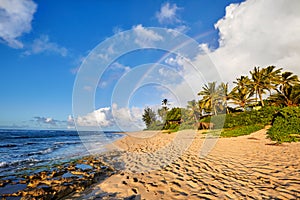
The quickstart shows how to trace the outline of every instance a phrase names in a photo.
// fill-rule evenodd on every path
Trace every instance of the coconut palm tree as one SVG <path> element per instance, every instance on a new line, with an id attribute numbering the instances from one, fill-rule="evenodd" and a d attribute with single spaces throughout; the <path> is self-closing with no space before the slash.
<path id="1" fill-rule="evenodd" d="M 167 107 L 169 100 L 168 102 L 168 98 L 167 100 L 166 98 L 162 100 L 162 105 L 163 107 Z"/>
<path id="2" fill-rule="evenodd" d="M 156 122 L 156 115 L 155 113 L 151 108 L 147 107 L 144 110 L 144 114 L 141 116 L 144 118 L 142 118 L 145 123 L 145 124 L 148 129 L 151 125 L 152 124 L 155 122 Z"/>
<path id="3" fill-rule="evenodd" d="M 167 113 L 169 108 L 168 107 L 169 104 L 168 101 L 169 103 L 168 98 L 167 100 L 166 98 L 162 100 L 162 108 L 160 109 L 158 109 L 158 113 L 161 118 L 162 118 L 163 122 L 165 122 Z"/>
<path id="4" fill-rule="evenodd" d="M 252 97 L 254 92 L 252 88 L 250 87 L 251 85 L 251 80 L 247 77 L 249 76 L 240 76 L 242 77 L 235 79 L 237 80 L 232 83 L 236 84 L 236 85 L 230 93 L 229 95 L 232 102 L 233 103 L 237 105 L 244 110 L 247 105 L 253 102 L 254 99 L 250 97 Z"/>
<path id="5" fill-rule="evenodd" d="M 216 114 L 217 116 L 217 108 L 218 102 L 220 98 L 219 92 L 216 85 L 216 82 L 210 82 L 212 83 L 205 84 L 203 88 L 202 86 L 202 91 L 201 91 L 197 94 L 203 97 L 201 101 L 200 100 L 200 105 L 207 109 L 208 110 L 213 112 L 215 116 Z"/>
<path id="6" fill-rule="evenodd" d="M 251 87 L 252 84 L 251 81 L 248 76 L 241 76 L 241 77 L 236 79 L 236 81 L 232 82 L 237 85 L 233 88 L 233 90 L 244 88 L 248 88 L 250 90 L 251 88 L 252 94 L 253 96 L 253 89 Z"/>
<path id="7" fill-rule="evenodd" d="M 194 100 L 190 101 L 188 101 L 187 109 L 190 110 L 190 113 L 193 117 L 196 123 L 197 121 L 198 123 L 199 118 L 198 116 L 200 115 L 199 104 Z"/>
<path id="8" fill-rule="evenodd" d="M 254 70 L 252 71 L 250 71 L 251 77 L 251 86 L 254 92 L 255 92 L 255 98 L 257 103 L 258 96 L 262 106 L 264 106 L 264 104 L 262 96 L 269 87 L 268 80 L 265 75 L 265 71 L 263 68 L 261 71 L 259 67 L 254 67 Z"/>
<path id="9" fill-rule="evenodd" d="M 268 91 L 269 91 L 270 95 L 271 95 L 272 90 L 276 90 L 278 84 L 279 84 L 281 77 L 281 72 L 282 68 L 276 69 L 275 68 L 277 67 L 273 66 L 269 66 L 267 67 L 262 69 L 262 73 L 264 74 L 265 82 L 265 86 Z"/>
<path id="10" fill-rule="evenodd" d="M 280 79 L 278 80 L 279 92 L 283 92 L 285 88 L 286 87 L 291 86 L 297 84 L 299 84 L 299 80 L 297 75 L 293 75 L 293 73 L 291 72 L 284 72 L 283 74 L 282 72 Z"/>
<path id="11" fill-rule="evenodd" d="M 227 102 L 230 98 L 230 95 L 228 91 L 228 83 L 226 83 L 222 82 L 218 87 L 219 97 L 220 95 L 219 108 L 220 106 L 221 110 L 225 110 L 226 112 L 227 113 L 228 113 Z"/>
<path id="12" fill-rule="evenodd" d="M 246 87 L 244 88 L 238 88 L 234 90 L 230 93 L 230 97 L 232 102 L 233 103 L 237 105 L 244 110 L 246 106 L 253 102 L 253 100 L 255 99 L 251 98 L 251 91 Z"/>
<path id="13" fill-rule="evenodd" d="M 292 106 L 296 106 L 300 105 L 300 84 L 295 84 L 297 85 L 288 85 L 284 87 L 283 91 L 277 93 L 270 96 L 270 101 L 274 103 L 276 105 Z"/>

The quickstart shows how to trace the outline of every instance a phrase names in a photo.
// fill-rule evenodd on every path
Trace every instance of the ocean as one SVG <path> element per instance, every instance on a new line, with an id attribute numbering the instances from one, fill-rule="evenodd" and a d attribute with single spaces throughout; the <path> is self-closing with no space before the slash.
<path id="1" fill-rule="evenodd" d="M 51 130 L 0 130 L 0 178 L 12 177 L 17 175 L 34 173 L 44 167 L 48 167 L 54 164 L 58 164 L 64 162 L 94 153 L 101 153 L 105 151 L 104 146 L 124 136 L 115 132 L 103 132 L 91 131 L 81 132 L 80 135 L 75 131 Z"/>

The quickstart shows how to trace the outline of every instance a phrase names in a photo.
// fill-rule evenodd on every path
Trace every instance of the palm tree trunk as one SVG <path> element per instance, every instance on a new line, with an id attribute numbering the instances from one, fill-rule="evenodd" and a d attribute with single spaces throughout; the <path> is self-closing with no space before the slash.
<path id="1" fill-rule="evenodd" d="M 259 96 L 262 107 L 264 107 L 264 102 L 263 101 L 261 92 L 259 92 Z"/>

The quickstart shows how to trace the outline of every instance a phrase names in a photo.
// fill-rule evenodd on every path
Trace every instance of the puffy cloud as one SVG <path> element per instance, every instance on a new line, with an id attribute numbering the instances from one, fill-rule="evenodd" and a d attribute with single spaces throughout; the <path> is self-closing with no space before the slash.
<path id="1" fill-rule="evenodd" d="M 100 127 L 104 129 L 117 130 L 115 129 L 126 131 L 132 131 L 141 130 L 145 128 L 144 122 L 142 120 L 143 109 L 136 107 L 128 108 L 122 107 L 118 107 L 118 105 L 114 103 L 112 107 L 108 107 L 100 108 L 86 115 L 75 118 L 71 116 L 68 117 L 68 127 L 73 128 L 75 122 L 77 126 L 79 126 L 87 128 L 91 128 Z"/>
<path id="2" fill-rule="evenodd" d="M 53 119 L 54 118 L 48 117 L 44 117 L 36 116 L 35 118 L 34 116 L 34 121 L 38 123 L 38 124 L 42 124 L 46 125 L 44 124 L 52 125 L 56 126 L 58 122 L 59 124 L 61 121 Z"/>
<path id="3" fill-rule="evenodd" d="M 62 47 L 57 44 L 53 42 L 50 42 L 49 37 L 50 36 L 44 35 L 43 35 L 39 38 L 34 40 L 32 44 L 28 50 L 24 52 L 24 55 L 29 55 L 43 53 L 53 53 L 58 54 L 62 56 L 66 56 L 68 52 L 68 50 L 64 47 Z"/>
<path id="4" fill-rule="evenodd" d="M 162 4 L 162 5 L 159 12 L 156 13 L 156 18 L 158 19 L 159 23 L 164 24 L 171 24 L 176 22 L 177 23 L 182 21 L 176 16 L 176 13 L 178 9 L 179 9 L 176 4 L 164 3 L 166 4 Z"/>
<path id="5" fill-rule="evenodd" d="M 133 30 L 136 36 L 135 40 L 134 42 L 140 46 L 142 47 L 146 47 L 152 45 L 154 41 L 155 42 L 163 40 L 163 37 L 157 33 L 144 27 L 140 24 L 138 25 L 133 27 Z"/>
<path id="6" fill-rule="evenodd" d="M 129 108 L 125 107 L 119 108 L 117 104 L 114 103 L 112 106 L 112 112 L 114 119 L 115 122 L 119 129 L 120 129 L 124 131 L 134 131 L 141 130 L 145 128 L 145 125 L 143 121 L 142 122 L 143 109 L 136 107 Z"/>
<path id="7" fill-rule="evenodd" d="M 67 121 L 67 128 L 70 129 L 74 129 L 75 127 L 74 120 L 72 116 L 70 115 L 69 114 Z"/>
<path id="8" fill-rule="evenodd" d="M 110 107 L 104 107 L 87 114 L 88 115 L 82 116 L 77 117 L 79 118 L 73 119 L 76 120 L 76 125 L 87 127 L 95 127 L 99 126 L 106 127 L 111 125 L 111 121 L 110 120 L 111 116 L 110 112 L 111 113 Z"/>
<path id="9" fill-rule="evenodd" d="M 300 75 L 300 69 L 299 65 L 300 61 L 300 1 L 296 0 L 285 1 L 285 0 L 248 0 L 240 4 L 232 4 L 226 7 L 226 15 L 215 24 L 215 28 L 219 30 L 219 48 L 213 51 L 206 50 L 218 69 L 225 81 L 231 82 L 237 77 L 243 74 L 247 74 L 255 66 L 260 66 L 264 67 L 270 65 L 274 65 L 291 71 Z M 195 61 L 196 63 L 202 59 L 201 53 Z M 202 48 L 208 47 L 202 43 Z"/>
<path id="10" fill-rule="evenodd" d="M 23 33 L 27 33 L 31 31 L 31 22 L 33 18 L 33 14 L 36 12 L 37 6 L 32 0 L 1 0 L 0 3 L 0 41 L 2 40 L 10 46 L 14 48 L 22 48 L 23 44 L 17 38 L 21 36 Z"/>

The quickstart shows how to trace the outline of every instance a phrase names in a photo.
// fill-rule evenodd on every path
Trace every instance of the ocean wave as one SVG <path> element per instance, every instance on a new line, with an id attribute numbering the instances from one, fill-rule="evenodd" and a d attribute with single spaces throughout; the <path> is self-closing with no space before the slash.
<path id="1" fill-rule="evenodd" d="M 0 168 L 3 168 L 11 166 L 21 166 L 27 163 L 29 164 L 30 163 L 34 163 L 41 162 L 41 160 L 31 158 L 27 158 L 27 159 L 20 160 L 16 160 L 9 162 L 4 161 L 0 162 Z"/>
<path id="2" fill-rule="evenodd" d="M 7 162 L 3 161 L 4 162 L 0 162 L 0 168 L 6 167 L 8 164 Z"/>
<path id="3" fill-rule="evenodd" d="M 30 156 L 39 155 L 48 154 L 52 152 L 59 147 L 57 146 L 52 146 L 54 147 L 50 147 L 46 149 L 41 150 L 34 152 L 27 153 L 26 156 Z"/>
<path id="4" fill-rule="evenodd" d="M 15 144 L 2 144 L 4 145 L 0 145 L 0 148 L 10 148 L 17 147 L 17 145 Z"/>

